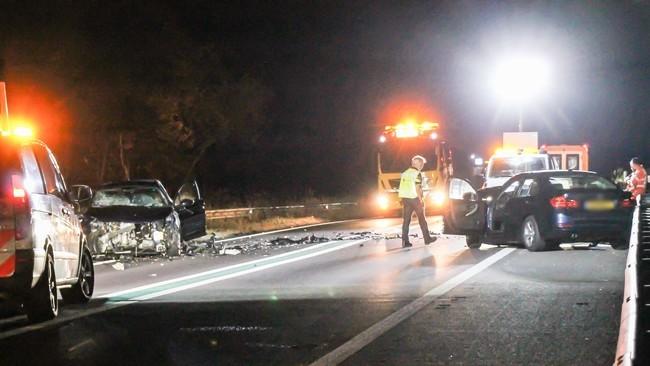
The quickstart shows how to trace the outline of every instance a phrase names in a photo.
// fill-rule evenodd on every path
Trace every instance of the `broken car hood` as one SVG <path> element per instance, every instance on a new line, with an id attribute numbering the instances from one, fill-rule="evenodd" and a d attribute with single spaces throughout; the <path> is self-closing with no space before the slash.
<path id="1" fill-rule="evenodd" d="M 110 206 L 101 208 L 93 207 L 89 208 L 85 214 L 87 217 L 96 219 L 103 222 L 121 222 L 136 223 L 163 220 L 172 213 L 173 209 L 172 207 L 148 207 L 126 206 Z"/>

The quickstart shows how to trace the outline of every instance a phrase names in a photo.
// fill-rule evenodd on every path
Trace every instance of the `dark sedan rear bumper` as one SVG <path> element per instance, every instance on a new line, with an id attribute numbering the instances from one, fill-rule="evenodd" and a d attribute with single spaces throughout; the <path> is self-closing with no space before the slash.
<path id="1" fill-rule="evenodd" d="M 631 216 L 625 215 L 613 214 L 607 217 L 595 218 L 583 218 L 581 217 L 577 218 L 561 214 L 555 214 L 551 230 L 545 234 L 545 238 L 551 240 L 558 240 L 568 242 L 576 242 L 615 241 L 629 238 L 631 223 Z"/>

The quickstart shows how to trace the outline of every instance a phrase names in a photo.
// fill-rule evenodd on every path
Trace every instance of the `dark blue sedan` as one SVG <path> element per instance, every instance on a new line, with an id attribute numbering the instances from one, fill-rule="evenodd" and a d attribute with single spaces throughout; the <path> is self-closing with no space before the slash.
<path id="1" fill-rule="evenodd" d="M 557 248 L 561 243 L 578 242 L 588 242 L 592 243 L 607 242 L 617 249 L 628 248 L 632 212 L 636 201 L 630 200 L 630 194 L 619 189 L 614 183 L 592 172 L 572 171 L 540 171 L 520 174 L 511 178 L 501 187 L 476 191 L 467 180 L 452 178 L 449 183 L 449 202 L 444 219 L 444 233 L 466 235 L 469 248 L 479 248 L 481 243 L 498 244 L 519 244 L 534 252 Z"/>

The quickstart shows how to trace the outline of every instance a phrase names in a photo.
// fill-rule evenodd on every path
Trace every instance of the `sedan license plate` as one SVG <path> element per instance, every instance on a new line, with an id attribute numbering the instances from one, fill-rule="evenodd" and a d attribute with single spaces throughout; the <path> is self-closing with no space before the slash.
<path id="1" fill-rule="evenodd" d="M 615 201 L 607 200 L 594 200 L 590 201 L 585 202 L 585 209 L 593 211 L 598 211 L 611 210 L 615 208 Z"/>

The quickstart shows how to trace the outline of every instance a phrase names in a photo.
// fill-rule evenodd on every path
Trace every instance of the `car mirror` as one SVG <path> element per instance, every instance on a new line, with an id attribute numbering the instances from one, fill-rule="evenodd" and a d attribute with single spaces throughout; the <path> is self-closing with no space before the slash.
<path id="1" fill-rule="evenodd" d="M 181 208 L 186 208 L 194 205 L 196 201 L 191 199 L 182 199 L 179 204 L 178 206 L 183 207 Z"/>
<path id="2" fill-rule="evenodd" d="M 474 202 L 477 200 L 477 196 L 476 193 L 472 192 L 467 192 L 463 194 L 463 201 L 468 202 Z"/>
<path id="3" fill-rule="evenodd" d="M 85 185 L 75 185 L 70 188 L 68 195 L 69 199 L 73 202 L 82 205 L 80 204 L 86 203 L 92 199 L 93 194 L 92 190 L 89 186 Z"/>

